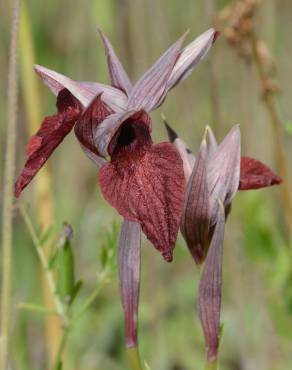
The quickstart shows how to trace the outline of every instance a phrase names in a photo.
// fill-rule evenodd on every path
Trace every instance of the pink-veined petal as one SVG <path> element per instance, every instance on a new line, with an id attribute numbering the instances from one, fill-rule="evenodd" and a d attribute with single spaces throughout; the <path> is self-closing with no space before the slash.
<path id="1" fill-rule="evenodd" d="M 112 157 L 112 162 L 104 165 L 99 172 L 99 180 L 102 192 L 106 200 L 124 217 L 129 220 L 139 222 L 143 231 L 147 237 L 162 254 L 169 263 L 172 259 L 172 255 L 177 236 L 183 203 L 183 199 L 185 188 L 185 182 L 182 161 L 175 147 L 170 143 L 164 143 L 152 145 L 149 133 L 149 139 L 143 146 L 139 145 L 134 149 L 130 146 L 129 150 L 125 150 L 119 151 L 117 155 Z"/>
<path id="2" fill-rule="evenodd" d="M 65 89 L 60 91 L 57 98 L 57 103 L 58 113 L 52 116 L 46 117 L 42 123 L 41 127 L 35 135 L 30 138 L 27 148 L 27 158 L 23 169 L 15 184 L 15 194 L 17 198 L 20 195 L 22 191 L 31 181 L 53 152 L 71 130 L 82 112 L 82 108 L 79 102 L 68 90 Z"/>
<path id="3" fill-rule="evenodd" d="M 120 290 L 121 294 L 122 304 L 124 311 L 125 333 L 125 340 L 126 348 L 136 347 L 138 340 L 137 330 L 138 322 L 139 291 L 140 289 L 140 275 L 141 253 L 141 229 L 139 223 L 124 220 L 122 227 L 119 244 L 119 256 L 118 260 L 119 270 Z"/>
<path id="4" fill-rule="evenodd" d="M 54 71 L 38 65 L 35 65 L 34 68 L 36 72 L 42 80 L 50 89 L 56 96 L 59 92 L 59 91 L 65 88 L 69 90 L 73 96 L 77 98 L 81 103 L 85 107 L 87 107 L 96 95 L 102 94 L 104 102 L 112 109 L 116 112 L 124 111 L 127 103 L 127 96 L 121 91 L 113 87 L 106 85 L 94 82 L 81 82 L 75 81 L 66 76 Z"/>
<path id="5" fill-rule="evenodd" d="M 207 143 L 205 138 L 204 138 L 201 145 L 199 153 L 196 160 L 195 165 L 188 183 L 185 196 L 185 200 L 180 224 L 182 233 L 189 249 L 196 263 L 199 264 L 203 262 L 206 256 L 209 244 L 210 211 L 209 204 L 209 191 L 207 181 Z"/>
<path id="6" fill-rule="evenodd" d="M 132 84 L 120 61 L 115 52 L 110 42 L 103 32 L 99 28 L 98 30 L 104 45 L 106 53 L 109 72 L 111 81 L 111 85 L 119 89 L 122 89 L 128 96 L 132 88 Z"/>
<path id="7" fill-rule="evenodd" d="M 198 37 L 191 43 L 182 50 L 168 79 L 166 88 L 167 92 L 174 87 L 174 86 L 188 77 L 196 66 L 207 54 L 217 37 L 218 32 L 213 29 L 209 29 Z"/>
<path id="8" fill-rule="evenodd" d="M 222 285 L 222 262 L 223 252 L 224 232 L 225 224 L 224 207 L 221 202 L 218 208 L 216 224 L 200 281 L 199 288 L 198 306 L 199 316 L 202 326 L 204 334 L 207 351 L 208 362 L 216 361 L 217 357 L 220 337 L 220 315 L 221 307 Z"/>
<path id="9" fill-rule="evenodd" d="M 98 170 L 106 163 L 106 159 L 105 159 L 94 152 L 90 150 L 85 146 L 81 143 L 79 143 L 81 147 L 81 148 L 85 154 L 96 166 Z"/>
<path id="10" fill-rule="evenodd" d="M 209 157 L 208 164 L 208 185 L 210 193 L 210 204 L 211 216 L 213 223 L 216 217 L 218 206 L 218 201 L 220 201 L 226 206 L 230 203 L 238 189 L 240 172 L 240 156 L 241 146 L 239 125 L 233 127 L 220 144 L 215 152 Z"/>
<path id="11" fill-rule="evenodd" d="M 208 153 L 209 155 L 213 155 L 213 153 L 217 150 L 218 146 L 218 144 L 214 134 L 213 131 L 210 126 L 207 126 L 206 129 L 208 136 Z"/>
<path id="12" fill-rule="evenodd" d="M 95 139 L 96 131 L 98 127 L 106 118 L 112 114 L 112 112 L 105 104 L 102 100 L 101 95 L 97 95 L 83 113 L 77 122 L 75 126 L 75 134 L 80 143 L 86 148 L 85 154 L 93 153 L 88 156 L 96 162 L 97 158 L 93 154 L 100 157 L 100 153 L 96 146 Z M 97 160 L 101 163 L 102 161 Z"/>
<path id="13" fill-rule="evenodd" d="M 177 59 L 186 34 L 184 34 L 179 40 L 174 43 L 136 83 L 131 92 L 128 103 L 128 109 L 137 111 L 144 110 L 149 112 L 158 107 L 159 103 L 161 103 L 165 90 L 167 82 Z"/>
<path id="14" fill-rule="evenodd" d="M 239 190 L 244 190 L 257 189 L 281 184 L 282 179 L 278 176 L 267 166 L 261 162 L 253 158 L 247 157 L 241 157 L 240 177 L 239 186 Z"/>

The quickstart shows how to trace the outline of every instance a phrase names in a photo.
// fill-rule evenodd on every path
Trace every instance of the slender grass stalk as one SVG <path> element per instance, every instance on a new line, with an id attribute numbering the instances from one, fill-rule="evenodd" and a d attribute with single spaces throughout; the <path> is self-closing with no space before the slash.
<path id="1" fill-rule="evenodd" d="M 49 309 L 46 307 L 41 306 L 29 303 L 22 303 L 18 305 L 18 308 L 24 310 L 30 311 L 38 313 L 42 313 L 48 315 L 56 315 L 58 314 L 57 311 Z"/>
<path id="2" fill-rule="evenodd" d="M 66 346 L 68 336 L 69 332 L 69 328 L 66 328 L 63 332 L 63 334 L 60 341 L 59 346 L 56 357 L 54 367 L 53 365 L 53 370 L 58 370 L 62 369 L 62 362 L 63 356 Z"/>
<path id="3" fill-rule="evenodd" d="M 130 4 L 130 0 L 119 0 L 114 3 L 115 4 L 118 24 L 118 30 L 119 40 L 122 46 L 120 49 L 123 54 L 124 60 L 126 63 L 127 71 L 129 71 L 129 76 L 132 77 L 133 67 L 133 54 L 134 56 L 133 50 L 131 34 L 131 21 Z"/>
<path id="4" fill-rule="evenodd" d="M 100 293 L 102 289 L 106 284 L 106 281 L 101 281 L 99 286 L 93 291 L 85 301 L 76 314 L 75 313 L 72 319 L 73 322 L 77 321 L 88 308 L 96 299 Z"/>
<path id="5" fill-rule="evenodd" d="M 56 313 L 61 320 L 63 325 L 63 331 L 60 337 L 59 344 L 55 356 L 53 369 L 57 370 L 61 369 L 63 354 L 65 350 L 69 331 L 71 327 L 72 322 L 67 314 L 67 309 L 64 305 L 57 293 L 57 288 L 53 273 L 48 268 L 49 265 L 47 257 L 32 224 L 31 220 L 24 207 L 20 207 L 20 211 L 22 215 L 31 238 L 34 245 L 43 269 L 45 272 L 46 279 L 49 290 L 53 298 Z M 33 307 L 26 307 L 30 309 Z"/>
<path id="6" fill-rule="evenodd" d="M 11 281 L 11 271 L 12 235 L 13 205 L 13 188 L 15 168 L 16 131 L 18 96 L 18 44 L 19 30 L 20 8 L 20 0 L 15 0 L 12 16 L 11 35 L 9 60 L 8 83 L 8 108 L 7 121 L 8 123 L 6 137 L 6 152 L 4 174 L 3 208 L 2 241 L 2 249 L 3 253 L 2 260 L 2 282 L 1 317 L 1 347 L 0 370 L 8 370 L 9 327 L 10 311 Z"/>
<path id="7" fill-rule="evenodd" d="M 36 61 L 31 25 L 28 9 L 26 3 L 23 2 L 21 10 L 20 37 L 20 56 L 21 88 L 24 102 L 27 124 L 27 128 L 29 135 L 33 135 L 37 131 L 43 118 L 42 107 L 38 85 L 37 77 L 33 69 L 33 65 Z M 50 189 L 51 183 L 51 177 L 46 165 L 38 175 L 35 181 L 36 185 L 36 194 L 38 201 L 38 212 L 41 223 L 45 229 L 50 226 L 52 222 L 53 208 L 53 201 Z"/>
<path id="8" fill-rule="evenodd" d="M 137 347 L 131 347 L 126 350 L 128 360 L 131 370 L 143 370 L 141 363 L 140 358 Z"/>
<path id="9" fill-rule="evenodd" d="M 215 136 L 219 135 L 219 129 L 222 123 L 221 114 L 220 102 L 219 87 L 219 81 L 218 74 L 216 66 L 217 66 L 217 58 L 216 47 L 212 52 L 212 58 L 208 59 L 207 63 L 209 71 L 209 91 L 211 112 L 212 124 L 214 128 Z M 215 26 L 215 17 L 217 5 L 217 0 L 205 0 L 206 12 L 207 17 L 207 21 Z"/>
<path id="10" fill-rule="evenodd" d="M 67 303 L 63 302 L 60 296 L 58 295 L 56 279 L 53 273 L 49 268 L 49 262 L 41 242 L 35 230 L 32 222 L 26 210 L 22 205 L 19 208 L 37 253 L 46 278 L 47 285 L 50 293 L 53 298 L 54 306 L 53 310 L 49 308 L 27 303 L 20 304 L 20 308 L 53 316 L 57 316 L 61 321 L 62 325 L 62 332 L 59 341 L 57 341 L 57 350 L 53 362 L 52 370 L 60 370 L 62 367 L 63 357 L 66 346 L 69 333 L 72 329 L 75 323 L 95 300 L 104 286 L 110 281 L 111 270 L 107 267 L 100 273 L 98 286 L 88 297 L 76 313 L 72 315 L 68 306 Z M 133 370 L 140 370 L 136 366 Z"/>
<path id="11" fill-rule="evenodd" d="M 33 70 L 33 65 L 36 61 L 32 31 L 31 21 L 26 1 L 23 1 L 21 11 L 20 37 L 20 57 L 21 87 L 24 103 L 28 135 L 33 135 L 38 129 L 43 117 L 42 110 L 42 103 L 39 91 L 37 77 Z M 51 192 L 51 176 L 47 166 L 45 166 L 35 180 L 35 190 L 37 209 L 37 214 L 43 229 L 47 229 L 52 224 L 54 204 Z M 45 320 L 47 350 L 49 359 L 52 364 L 58 350 L 58 338 L 61 338 L 62 333 L 58 317 L 50 316 Z M 43 294 L 46 306 L 51 307 L 54 305 L 51 294 L 46 283 L 46 279 L 42 270 L 38 273 L 41 275 Z M 47 249 L 45 245 L 45 254 Z"/>
<path id="12" fill-rule="evenodd" d="M 56 311 L 58 315 L 62 318 L 63 324 L 67 325 L 69 320 L 67 316 L 66 311 L 62 302 L 57 294 L 57 291 L 55 281 L 53 274 L 49 268 L 48 269 L 49 264 L 46 256 L 37 236 L 32 223 L 24 207 L 19 207 L 27 228 L 30 234 L 32 241 L 34 245 L 43 269 L 45 272 L 47 283 L 54 300 Z"/>
<path id="13" fill-rule="evenodd" d="M 264 92 L 263 99 L 267 111 L 270 117 L 270 122 L 273 133 L 274 147 L 279 174 L 283 179 L 283 183 L 281 187 L 282 191 L 282 199 L 289 239 L 290 245 L 292 240 L 292 203 L 291 186 L 288 173 L 288 165 L 283 148 L 281 134 L 281 122 L 275 107 L 274 92 L 266 88 L 266 82 L 268 78 L 266 75 L 263 63 L 258 51 L 257 45 L 258 39 L 253 31 L 250 35 L 250 41 L 252 48 L 253 55 L 257 70 L 261 86 Z"/>

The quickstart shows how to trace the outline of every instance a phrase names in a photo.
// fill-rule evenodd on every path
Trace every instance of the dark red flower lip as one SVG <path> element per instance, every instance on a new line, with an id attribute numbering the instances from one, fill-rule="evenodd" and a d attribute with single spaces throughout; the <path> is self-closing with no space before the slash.
<path id="1" fill-rule="evenodd" d="M 40 169 L 48 159 L 57 147 L 70 132 L 82 111 L 82 107 L 78 100 L 66 89 L 62 89 L 58 95 L 57 100 L 57 107 L 58 111 L 56 115 L 50 116 L 44 119 L 40 128 L 36 134 L 30 138 L 27 148 L 27 158 L 23 169 L 15 184 L 15 196 L 19 197 L 24 188 L 29 184 Z"/>
<path id="2" fill-rule="evenodd" d="M 265 187 L 269 187 L 274 185 L 278 185 L 282 183 L 282 178 L 274 173 L 270 168 L 258 160 L 253 158 L 244 156 L 245 157 L 241 157 L 241 173 L 239 186 L 239 190 L 251 190 L 260 189 Z"/>
<path id="3" fill-rule="evenodd" d="M 134 148 L 125 148 L 114 153 L 110 162 L 104 165 L 99 172 L 99 179 L 100 187 L 105 198 L 124 218 L 133 221 L 139 222 L 145 235 L 162 254 L 166 261 L 170 262 L 177 237 L 182 209 L 185 186 L 185 182 L 182 163 L 181 159 L 173 144 L 167 143 L 153 144 L 149 135 L 149 141 L 146 141 L 144 145 L 135 146 Z"/>

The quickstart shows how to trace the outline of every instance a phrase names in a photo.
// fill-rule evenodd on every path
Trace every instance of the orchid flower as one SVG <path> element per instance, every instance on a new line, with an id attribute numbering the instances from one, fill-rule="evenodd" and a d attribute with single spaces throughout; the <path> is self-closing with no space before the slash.
<path id="1" fill-rule="evenodd" d="M 196 263 L 201 264 L 205 262 L 199 286 L 198 310 L 204 333 L 207 350 L 208 362 L 213 362 L 217 360 L 220 332 L 221 285 L 222 277 L 222 263 L 224 232 L 224 226 L 231 207 L 231 202 L 237 191 L 255 189 L 280 184 L 282 180 L 265 165 L 256 159 L 247 157 L 241 157 L 239 126 L 234 126 L 219 146 L 212 131 L 209 126 L 207 128 L 196 159 L 191 152 L 170 126 L 165 122 L 170 141 L 176 145 L 184 162 L 184 166 L 187 185 L 181 223 L 181 230 L 190 251 Z M 209 139 L 207 144 L 207 134 Z"/>
<path id="2" fill-rule="evenodd" d="M 175 42 L 133 86 L 107 37 L 99 31 L 106 53 L 111 83 L 110 86 L 95 82 L 79 82 L 41 66 L 35 65 L 35 70 L 42 80 L 57 97 L 57 114 L 45 118 L 38 132 L 30 138 L 27 149 L 27 158 L 23 169 L 15 185 L 15 196 L 19 196 L 23 190 L 31 181 L 53 152 L 74 127 L 75 134 L 84 152 L 96 164 L 99 174 L 99 183 L 104 197 L 125 219 L 121 234 L 119 262 L 122 298 L 126 321 L 126 342 L 129 347 L 136 345 L 136 317 L 138 306 L 140 259 L 140 237 L 141 229 L 152 243 L 162 254 L 166 261 L 171 262 L 183 206 L 185 187 L 185 180 L 182 160 L 176 148 L 172 143 L 166 142 L 154 145 L 151 138 L 152 123 L 149 113 L 161 105 L 172 88 L 185 79 L 208 52 L 218 35 L 213 28 L 204 33 L 183 49 L 182 47 L 186 34 Z"/>

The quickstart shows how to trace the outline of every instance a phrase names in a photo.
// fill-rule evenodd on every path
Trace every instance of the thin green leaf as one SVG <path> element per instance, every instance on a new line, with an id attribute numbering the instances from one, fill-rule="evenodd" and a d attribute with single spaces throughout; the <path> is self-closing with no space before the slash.
<path id="1" fill-rule="evenodd" d="M 48 267 L 48 270 L 55 270 L 57 266 L 58 254 L 56 250 L 54 252 L 53 251 L 49 257 L 47 269 Z"/>
<path id="2" fill-rule="evenodd" d="M 75 285 L 73 289 L 71 294 L 71 298 L 69 304 L 70 307 L 73 303 L 75 299 L 78 295 L 83 285 L 83 281 L 79 280 Z"/>
<path id="3" fill-rule="evenodd" d="M 39 240 L 39 242 L 42 247 L 46 245 L 51 239 L 53 235 L 54 230 L 54 226 L 52 225 L 50 225 L 40 237 Z"/>

